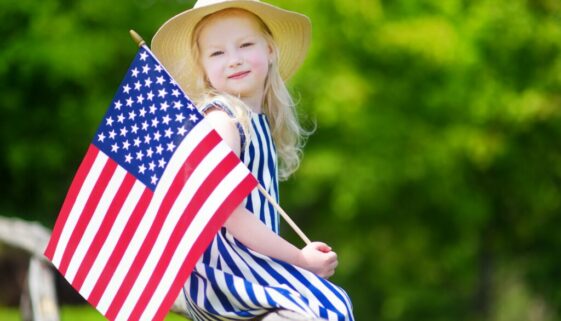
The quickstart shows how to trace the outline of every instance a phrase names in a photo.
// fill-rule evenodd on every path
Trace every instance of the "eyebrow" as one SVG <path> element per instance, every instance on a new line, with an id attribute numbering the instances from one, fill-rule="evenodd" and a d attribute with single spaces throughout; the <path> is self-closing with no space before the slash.
<path id="1" fill-rule="evenodd" d="M 222 48 L 222 44 L 218 43 L 210 43 L 206 45 L 208 46 L 202 46 L 199 40 L 199 47 L 204 50 L 209 50 L 215 48 Z M 249 35 L 248 35 L 240 37 L 237 41 L 242 42 L 249 40 L 258 40 L 255 38 L 258 38 L 260 36 L 253 34 Z"/>

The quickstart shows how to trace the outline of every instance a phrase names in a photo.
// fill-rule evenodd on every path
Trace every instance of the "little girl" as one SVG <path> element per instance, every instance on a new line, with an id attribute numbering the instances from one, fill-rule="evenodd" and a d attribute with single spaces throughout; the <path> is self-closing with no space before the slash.
<path id="1" fill-rule="evenodd" d="M 194 7 L 170 19 L 159 30 L 152 40 L 152 50 L 191 99 L 195 100 L 217 131 L 252 172 L 269 194 L 278 200 L 278 179 L 286 179 L 298 166 L 302 136 L 306 134 L 298 123 L 292 100 L 284 83 L 303 62 L 309 43 L 311 26 L 308 17 L 254 0 L 238 1 L 199 0 Z M 256 189 L 232 214 L 199 261 L 183 289 L 184 304 L 188 316 L 195 320 L 248 320 L 276 310 L 291 311 L 309 320 L 353 320 L 351 304 L 346 292 L 325 279 L 332 275 L 338 263 L 336 254 L 325 243 L 313 242 L 300 250 L 279 236 L 279 217 L 274 209 Z"/>

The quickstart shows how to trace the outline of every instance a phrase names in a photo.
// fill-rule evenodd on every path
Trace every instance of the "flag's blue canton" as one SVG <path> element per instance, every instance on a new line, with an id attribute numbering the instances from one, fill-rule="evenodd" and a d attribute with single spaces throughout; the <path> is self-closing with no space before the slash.
<path id="1" fill-rule="evenodd" d="M 202 115 L 198 112 L 193 104 L 183 93 L 175 82 L 153 56 L 142 47 L 136 56 L 118 90 L 94 138 L 93 144 L 151 189 L 155 188 L 169 160 L 187 133 L 202 119 Z"/>

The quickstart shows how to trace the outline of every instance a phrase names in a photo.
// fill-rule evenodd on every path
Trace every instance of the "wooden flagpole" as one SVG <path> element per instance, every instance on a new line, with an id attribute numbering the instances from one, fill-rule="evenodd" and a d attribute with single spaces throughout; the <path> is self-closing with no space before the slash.
<path id="1" fill-rule="evenodd" d="M 311 243 L 310 239 L 305 235 L 302 231 L 290 217 L 278 204 L 268 193 L 260 183 L 258 186 L 259 190 L 275 208 L 281 215 L 290 226 L 307 245 Z"/>
<path id="2" fill-rule="evenodd" d="M 290 226 L 306 244 L 310 244 L 311 242 L 310 240 L 302 231 L 296 224 L 268 193 L 260 183 L 258 186 L 259 190 L 280 214 Z M 131 29 L 129 32 L 132 38 L 139 47 L 141 47 L 146 44 L 146 43 L 140 35 Z"/>
<path id="3" fill-rule="evenodd" d="M 140 35 L 135 31 L 131 29 L 130 31 L 129 29 L 129 33 L 132 38 L 138 46 L 138 47 L 142 47 L 146 43 Z"/>

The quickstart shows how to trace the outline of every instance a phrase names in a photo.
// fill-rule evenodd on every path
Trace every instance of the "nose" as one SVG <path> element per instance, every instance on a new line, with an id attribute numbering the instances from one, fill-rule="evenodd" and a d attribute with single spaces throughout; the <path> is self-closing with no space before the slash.
<path id="1" fill-rule="evenodd" d="M 243 62 L 243 58 L 241 54 L 238 50 L 232 50 L 231 52 L 230 50 L 229 61 L 229 66 L 231 67 L 235 67 L 241 65 Z"/>

